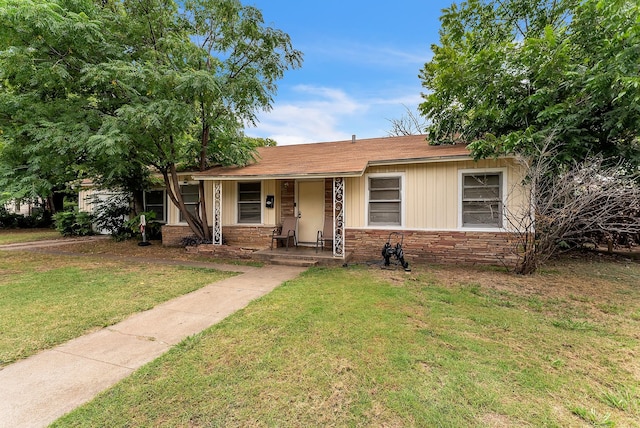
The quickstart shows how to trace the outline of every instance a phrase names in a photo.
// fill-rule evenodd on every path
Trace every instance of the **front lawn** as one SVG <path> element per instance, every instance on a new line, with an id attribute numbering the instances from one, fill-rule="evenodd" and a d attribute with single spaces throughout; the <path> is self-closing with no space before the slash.
<path id="1" fill-rule="evenodd" d="M 0 245 L 44 240 L 57 239 L 61 239 L 62 237 L 60 233 L 52 229 L 0 229 Z"/>
<path id="2" fill-rule="evenodd" d="M 361 267 L 325 269 L 314 268 L 199 335 L 192 337 L 88 404 L 56 422 L 55 426 L 241 426 L 444 426 L 448 427 L 575 426 L 640 426 L 640 264 L 625 262 L 565 261 L 529 278 L 484 268 L 414 266 L 412 274 Z"/>
<path id="3" fill-rule="evenodd" d="M 118 322 L 133 313 L 145 310 L 163 302 L 232 275 L 214 270 L 119 262 L 86 257 L 74 257 L 22 252 L 0 252 L 0 369 L 7 364 L 86 333 Z"/>

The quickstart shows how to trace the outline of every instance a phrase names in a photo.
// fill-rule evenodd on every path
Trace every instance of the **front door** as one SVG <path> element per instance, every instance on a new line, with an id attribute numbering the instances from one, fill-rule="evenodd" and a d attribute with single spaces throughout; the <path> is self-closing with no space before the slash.
<path id="1" fill-rule="evenodd" d="M 301 181 L 297 182 L 297 213 L 299 217 L 298 224 L 298 238 L 301 243 L 316 243 L 317 231 L 322 230 L 324 217 L 324 195 L 325 191 L 324 184 L 324 180 L 320 181 Z"/>

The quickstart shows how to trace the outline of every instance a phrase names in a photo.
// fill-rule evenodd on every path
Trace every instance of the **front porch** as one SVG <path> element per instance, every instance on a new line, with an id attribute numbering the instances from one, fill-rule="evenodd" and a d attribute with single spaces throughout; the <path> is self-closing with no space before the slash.
<path id="1" fill-rule="evenodd" d="M 200 246 L 189 249 L 190 252 L 209 257 L 237 259 L 275 264 L 295 266 L 341 266 L 351 260 L 351 253 L 347 253 L 344 257 L 334 257 L 330 248 L 320 249 L 316 252 L 315 247 L 306 246 L 290 247 L 289 248 L 279 247 L 271 249 L 256 249 L 224 245 L 220 246 L 216 245 L 200 245 Z"/>

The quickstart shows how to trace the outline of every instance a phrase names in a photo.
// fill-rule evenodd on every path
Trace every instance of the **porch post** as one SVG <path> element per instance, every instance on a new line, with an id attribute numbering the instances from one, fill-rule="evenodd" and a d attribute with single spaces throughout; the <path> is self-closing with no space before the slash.
<path id="1" fill-rule="evenodd" d="M 334 257 L 345 258 L 344 223 L 344 179 L 341 177 L 335 177 L 333 180 L 333 227 L 334 231 L 333 252 Z"/>
<path id="2" fill-rule="evenodd" d="M 213 237 L 213 245 L 222 245 L 223 241 L 222 232 L 222 221 L 221 217 L 222 207 L 222 182 L 218 180 L 214 182 L 214 187 L 213 204 L 214 210 Z"/>

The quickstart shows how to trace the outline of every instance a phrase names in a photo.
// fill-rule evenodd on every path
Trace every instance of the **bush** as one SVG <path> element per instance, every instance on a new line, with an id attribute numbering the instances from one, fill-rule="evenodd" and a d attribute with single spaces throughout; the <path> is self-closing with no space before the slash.
<path id="1" fill-rule="evenodd" d="M 94 197 L 95 211 L 95 225 L 102 231 L 106 231 L 117 241 L 122 241 L 133 237 L 134 233 L 128 223 L 127 219 L 131 211 L 129 197 L 122 194 L 117 194 L 108 197 L 105 201 Z"/>
<path id="2" fill-rule="evenodd" d="M 180 242 L 181 242 L 181 246 L 185 247 L 190 246 L 197 246 L 203 244 L 212 244 L 212 240 L 205 240 L 201 239 L 194 235 L 190 235 L 192 236 L 187 236 L 182 238 Z"/>
<path id="3" fill-rule="evenodd" d="M 145 232 L 147 240 L 157 239 L 161 239 L 161 224 L 155 221 L 156 213 L 152 211 L 144 212 L 140 214 L 126 222 L 126 226 L 130 231 L 130 237 L 137 237 L 141 239 L 141 234 L 139 226 L 140 224 L 140 219 L 142 215 L 145 215 L 146 225 Z"/>
<path id="4" fill-rule="evenodd" d="M 31 216 L 25 216 L 21 214 L 13 213 L 9 212 L 5 207 L 0 206 L 0 229 L 5 228 L 42 228 L 51 227 L 52 221 L 50 213 L 42 208 L 33 208 Z"/>
<path id="5" fill-rule="evenodd" d="M 24 216 L 20 214 L 10 213 L 5 207 L 0 206 L 0 228 L 14 228 L 18 227 L 19 218 Z"/>
<path id="6" fill-rule="evenodd" d="M 86 212 L 81 212 L 76 209 L 72 211 L 65 211 L 57 213 L 54 216 L 56 230 L 64 236 L 85 236 L 94 234 L 92 225 L 93 221 L 93 216 Z"/>

